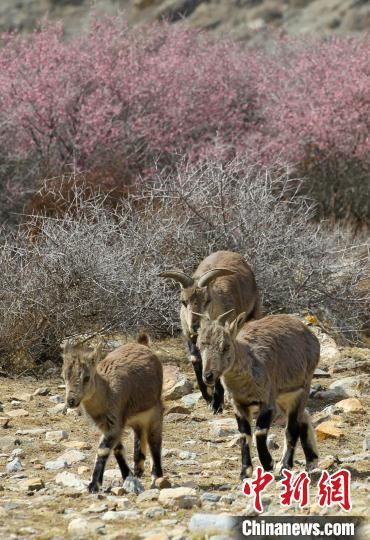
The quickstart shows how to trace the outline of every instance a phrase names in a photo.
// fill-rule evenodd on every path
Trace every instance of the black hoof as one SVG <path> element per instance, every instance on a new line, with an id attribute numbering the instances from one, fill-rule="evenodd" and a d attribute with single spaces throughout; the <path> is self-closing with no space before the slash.
<path id="1" fill-rule="evenodd" d="M 212 401 L 210 407 L 214 415 L 219 414 L 221 414 L 223 411 L 223 404 L 220 404 L 216 402 Z"/>
<path id="2" fill-rule="evenodd" d="M 91 493 L 98 493 L 100 488 L 98 484 L 91 482 L 90 483 L 88 486 L 88 492 Z"/>

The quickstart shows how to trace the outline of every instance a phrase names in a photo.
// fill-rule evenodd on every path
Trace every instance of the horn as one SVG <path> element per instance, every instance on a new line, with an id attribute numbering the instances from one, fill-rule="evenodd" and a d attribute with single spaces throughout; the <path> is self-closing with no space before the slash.
<path id="1" fill-rule="evenodd" d="M 194 284 L 194 280 L 192 277 L 185 273 L 180 271 L 164 271 L 166 272 L 161 272 L 159 275 L 160 277 L 173 279 L 178 282 L 179 282 L 183 289 L 184 288 L 190 287 Z"/>
<path id="2" fill-rule="evenodd" d="M 214 268 L 202 274 L 198 280 L 198 286 L 201 287 L 207 286 L 210 282 L 219 277 L 224 276 L 231 275 L 235 273 L 235 271 L 224 268 Z"/>
<path id="3" fill-rule="evenodd" d="M 236 310 L 232 309 L 218 316 L 216 320 L 219 324 L 223 325 L 226 322 L 228 317 L 231 313 L 235 311 Z"/>
<path id="4" fill-rule="evenodd" d="M 211 321 L 211 319 L 207 312 L 203 314 L 192 311 L 192 314 L 200 317 L 209 321 Z"/>

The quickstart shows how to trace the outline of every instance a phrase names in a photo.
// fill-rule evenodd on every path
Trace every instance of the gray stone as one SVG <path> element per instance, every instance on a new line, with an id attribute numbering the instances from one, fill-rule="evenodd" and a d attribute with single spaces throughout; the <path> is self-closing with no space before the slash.
<path id="1" fill-rule="evenodd" d="M 68 433 L 65 431 L 61 430 L 57 430 L 55 431 L 51 431 L 47 432 L 45 437 L 47 441 L 52 442 L 60 442 L 60 441 L 68 439 Z"/>
<path id="2" fill-rule="evenodd" d="M 64 472 L 58 473 L 55 479 L 56 483 L 68 487 L 74 488 L 78 490 L 86 490 L 88 483 L 88 481 L 80 479 L 77 475 L 67 471 L 62 471 Z"/>
<path id="3" fill-rule="evenodd" d="M 20 448 L 15 448 L 11 453 L 11 457 L 12 459 L 16 457 L 21 457 L 25 455 L 24 449 Z"/>
<path id="4" fill-rule="evenodd" d="M 57 470 L 61 469 L 68 468 L 68 464 L 67 461 L 61 458 L 59 458 L 55 460 L 47 461 L 45 464 L 45 469 L 50 470 Z"/>
<path id="5" fill-rule="evenodd" d="M 16 431 L 16 435 L 32 435 L 30 436 L 36 435 L 40 435 L 46 433 L 47 430 L 43 428 L 35 428 L 31 429 L 24 429 L 18 430 Z"/>
<path id="6" fill-rule="evenodd" d="M 202 502 L 205 501 L 203 502 L 215 503 L 219 501 L 221 497 L 221 495 L 214 493 L 208 492 L 206 492 L 202 494 L 201 498 Z"/>
<path id="7" fill-rule="evenodd" d="M 103 514 L 102 519 L 105 521 L 114 521 L 120 519 L 137 519 L 140 515 L 137 511 L 131 510 L 113 511 L 109 510 Z"/>
<path id="8" fill-rule="evenodd" d="M 21 461 L 19 457 L 16 457 L 6 465 L 6 471 L 9 473 L 17 472 L 18 471 L 23 470 L 22 462 Z"/>
<path id="9" fill-rule="evenodd" d="M 140 503 L 150 501 L 158 500 L 160 492 L 160 490 L 158 489 L 151 489 L 143 492 L 139 494 L 136 500 L 137 503 Z"/>
<path id="10" fill-rule="evenodd" d="M 229 505 L 231 505 L 236 499 L 236 497 L 234 495 L 230 494 L 228 495 L 223 495 L 220 499 L 220 504 Z"/>
<path id="11" fill-rule="evenodd" d="M 65 414 L 66 412 L 66 406 L 64 403 L 60 403 L 49 409 L 48 408 L 48 412 L 51 414 Z"/>
<path id="12" fill-rule="evenodd" d="M 199 513 L 195 513 L 191 518 L 189 525 L 189 530 L 193 532 L 197 532 L 203 530 L 213 530 L 218 533 L 231 531 L 236 525 L 235 520 L 231 516 L 227 515 L 205 514 Z"/>
<path id="13" fill-rule="evenodd" d="M 177 488 L 170 488 L 161 490 L 158 501 L 161 504 L 166 507 L 175 508 L 190 509 L 196 506 L 200 506 L 200 500 L 199 496 L 197 492 L 194 488 L 186 487 L 179 487 Z"/>
<path id="14" fill-rule="evenodd" d="M 76 449 L 70 449 L 66 451 L 58 458 L 58 459 L 66 461 L 68 465 L 71 465 L 85 460 L 86 459 L 86 455 L 81 451 Z"/>
<path id="15" fill-rule="evenodd" d="M 365 375 L 357 375 L 348 377 L 335 381 L 329 386 L 329 390 L 333 390 L 340 394 L 340 397 L 356 397 L 360 395 L 365 395 L 369 393 L 370 384 L 370 380 L 369 376 Z"/>
<path id="16" fill-rule="evenodd" d="M 176 400 L 181 398 L 186 395 L 192 393 L 193 385 L 191 381 L 185 377 L 182 377 L 175 385 L 167 390 L 164 394 L 164 398 L 167 400 Z"/>
<path id="17" fill-rule="evenodd" d="M 47 396 L 49 394 L 50 390 L 49 388 L 45 387 L 40 387 L 42 388 L 38 388 L 33 394 L 33 396 Z"/>
<path id="18" fill-rule="evenodd" d="M 116 480 L 120 481 L 121 479 L 122 481 L 122 475 L 119 469 L 107 469 L 104 474 L 104 478 L 111 481 Z"/>
<path id="19" fill-rule="evenodd" d="M 143 513 L 144 518 L 151 519 L 158 519 L 164 516 L 165 514 L 165 510 L 161 507 L 157 506 L 155 507 L 151 507 L 145 510 Z"/>
<path id="20" fill-rule="evenodd" d="M 100 513 L 104 512 L 108 510 L 108 506 L 107 504 L 102 502 L 97 502 L 99 503 L 94 503 L 91 505 L 89 507 L 86 511 L 88 513 Z"/>
<path id="21" fill-rule="evenodd" d="M 105 526 L 104 524 L 83 518 L 79 517 L 72 520 L 71 521 L 68 526 L 68 532 L 72 537 L 85 538 L 90 538 L 94 535 L 102 532 Z"/>
<path id="22" fill-rule="evenodd" d="M 137 478 L 133 476 L 128 476 L 125 480 L 122 487 L 128 493 L 133 493 L 137 495 L 138 495 L 143 492 L 144 492 L 144 487 L 140 480 Z"/>
<path id="23" fill-rule="evenodd" d="M 180 451 L 178 454 L 179 459 L 184 460 L 195 460 L 197 457 L 196 453 L 187 451 Z"/>
<path id="24" fill-rule="evenodd" d="M 345 457 L 338 456 L 338 459 L 340 463 L 353 463 L 361 461 L 365 461 L 370 460 L 370 453 L 368 452 L 364 452 L 362 453 L 353 455 Z"/>
<path id="25" fill-rule="evenodd" d="M 62 396 L 58 395 L 52 395 L 54 396 L 50 396 L 49 399 L 50 401 L 57 404 L 62 403 L 64 403 L 64 398 Z"/>
<path id="26" fill-rule="evenodd" d="M 328 377 L 332 377 L 331 376 L 328 372 L 323 370 L 319 368 L 316 368 L 316 369 L 313 376 L 316 378 Z"/>
<path id="27" fill-rule="evenodd" d="M 191 408 L 195 407 L 198 402 L 202 400 L 202 396 L 200 392 L 193 392 L 195 393 L 188 394 L 184 396 L 181 398 L 181 402 L 187 407 Z"/>
<path id="28" fill-rule="evenodd" d="M 217 437 L 234 436 L 239 434 L 236 421 L 233 419 L 229 419 L 225 418 L 225 419 L 212 420 L 210 423 L 210 432 L 211 436 L 217 438 Z"/>

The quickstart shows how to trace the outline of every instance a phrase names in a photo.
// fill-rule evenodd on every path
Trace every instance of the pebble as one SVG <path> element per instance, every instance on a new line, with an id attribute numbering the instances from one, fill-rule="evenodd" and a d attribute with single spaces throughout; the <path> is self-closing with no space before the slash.
<path id="1" fill-rule="evenodd" d="M 320 469 L 327 470 L 331 469 L 337 462 L 338 464 L 338 459 L 336 456 L 330 455 L 328 455 L 319 461 L 318 466 Z"/>
<path id="2" fill-rule="evenodd" d="M 355 397 L 359 395 L 365 391 L 365 390 L 369 390 L 370 385 L 370 381 L 369 376 L 363 375 L 354 375 L 356 376 L 347 377 L 336 381 L 332 383 L 329 387 L 330 390 L 333 390 L 341 394 L 344 398 L 349 397 Z"/>
<path id="3" fill-rule="evenodd" d="M 26 393 L 22 393 L 11 396 L 11 399 L 16 401 L 17 402 L 30 402 L 33 398 L 32 394 Z"/>
<path id="4" fill-rule="evenodd" d="M 159 500 L 158 498 L 159 503 L 166 507 L 189 509 L 193 508 L 195 506 L 200 506 L 200 500 L 199 496 L 197 492 L 194 488 L 186 487 L 180 487 L 174 488 L 164 489 L 160 491 Z"/>
<path id="5" fill-rule="evenodd" d="M 0 416 L 0 427 L 3 428 L 9 428 L 11 427 L 10 422 L 11 424 L 11 418 L 9 417 L 4 416 Z"/>
<path id="6" fill-rule="evenodd" d="M 115 486 L 111 488 L 111 493 L 116 496 L 119 497 L 120 497 L 126 494 L 127 493 L 125 489 L 121 486 Z"/>
<path id="7" fill-rule="evenodd" d="M 76 536 L 80 538 L 81 537 L 91 538 L 91 536 L 103 532 L 105 525 L 98 522 L 91 521 L 84 518 L 79 517 L 74 519 L 69 523 L 68 528 L 68 533 L 74 537 Z"/>
<path id="8" fill-rule="evenodd" d="M 16 435 L 32 435 L 30 436 L 40 435 L 46 433 L 47 430 L 43 428 L 34 428 L 32 429 L 28 429 L 18 430 L 16 431 Z"/>
<path id="9" fill-rule="evenodd" d="M 172 406 L 166 411 L 165 415 L 174 413 L 179 414 L 188 415 L 191 413 L 190 409 L 182 405 L 178 405 L 178 404 Z"/>
<path id="10" fill-rule="evenodd" d="M 139 504 L 143 502 L 158 500 L 160 492 L 160 490 L 158 489 L 149 489 L 139 494 L 136 500 Z"/>
<path id="11" fill-rule="evenodd" d="M 60 442 L 63 440 L 68 439 L 68 434 L 66 431 L 60 430 L 56 430 L 58 431 L 51 431 L 47 432 L 45 437 L 47 441 L 52 442 Z"/>
<path id="12" fill-rule="evenodd" d="M 180 451 L 178 455 L 179 459 L 184 460 L 194 460 L 197 458 L 197 454 L 189 451 Z"/>
<path id="13" fill-rule="evenodd" d="M 56 470 L 61 469 L 68 468 L 68 464 L 66 460 L 61 458 L 59 458 L 55 460 L 47 461 L 45 464 L 45 469 L 50 470 Z"/>
<path id="14" fill-rule="evenodd" d="M 122 487 L 126 492 L 127 493 L 134 493 L 136 496 L 144 491 L 144 487 L 140 480 L 137 478 L 133 476 L 128 476 L 123 483 Z"/>
<path id="15" fill-rule="evenodd" d="M 195 393 L 188 394 L 184 396 L 181 398 L 181 402 L 185 405 L 185 407 L 193 408 L 202 398 L 202 396 L 200 392 L 193 392 Z"/>
<path id="16" fill-rule="evenodd" d="M 24 417 L 29 416 L 29 412 L 24 409 L 16 409 L 7 412 L 8 416 L 13 417 L 11 418 Z"/>
<path id="17" fill-rule="evenodd" d="M 108 506 L 106 503 L 102 503 L 98 502 L 99 503 L 94 503 L 87 508 L 86 511 L 88 513 L 100 513 L 104 512 L 108 510 Z"/>
<path id="18" fill-rule="evenodd" d="M 318 441 L 324 440 L 328 438 L 332 438 L 337 439 L 344 438 L 345 434 L 340 428 L 338 428 L 336 423 L 331 421 L 326 421 L 319 424 L 316 428 L 316 433 Z"/>
<path id="19" fill-rule="evenodd" d="M 88 482 L 78 477 L 77 475 L 67 471 L 62 472 L 57 474 L 55 480 L 57 484 L 63 485 L 67 487 L 75 488 L 79 490 L 84 490 L 87 488 Z"/>
<path id="20" fill-rule="evenodd" d="M 191 393 L 193 389 L 193 385 L 191 381 L 185 377 L 182 377 L 173 387 L 164 392 L 164 400 L 175 400 L 179 399 L 184 396 Z"/>
<path id="21" fill-rule="evenodd" d="M 156 478 L 154 482 L 154 487 L 160 489 L 158 490 L 169 488 L 171 487 L 171 483 L 169 479 L 166 477 L 162 477 L 160 478 Z"/>
<path id="22" fill-rule="evenodd" d="M 238 434 L 237 422 L 233 419 L 229 419 L 225 418 L 225 419 L 214 420 L 210 422 L 211 426 L 210 433 L 211 436 L 217 438 L 217 437 L 234 436 Z"/>
<path id="23" fill-rule="evenodd" d="M 202 494 L 201 499 L 203 503 L 203 501 L 206 502 L 215 503 L 219 501 L 221 499 L 221 495 L 214 493 L 208 492 L 206 492 Z"/>
<path id="24" fill-rule="evenodd" d="M 330 377 L 330 374 L 327 372 L 319 368 L 315 368 L 317 369 L 315 370 L 313 376 L 316 378 L 326 377 Z"/>
<path id="25" fill-rule="evenodd" d="M 15 448 L 11 453 L 11 458 L 20 457 L 24 456 L 25 452 L 24 453 L 24 449 L 20 448 Z"/>
<path id="26" fill-rule="evenodd" d="M 20 484 L 21 489 L 32 492 L 34 491 L 38 491 L 43 488 L 45 487 L 45 485 L 42 479 L 37 477 L 35 478 L 30 478 L 22 481 Z"/>
<path id="27" fill-rule="evenodd" d="M 23 470 L 22 462 L 21 461 L 19 457 L 16 457 L 6 465 L 6 471 L 9 473 L 17 472 Z"/>
<path id="28" fill-rule="evenodd" d="M 48 409 L 48 412 L 51 414 L 64 414 L 66 411 L 66 407 L 64 403 L 59 403 L 53 407 Z"/>
<path id="29" fill-rule="evenodd" d="M 359 399 L 355 398 L 347 398 L 335 404 L 335 406 L 341 409 L 345 412 L 364 412 L 365 410 L 362 404 Z"/>
<path id="30" fill-rule="evenodd" d="M 86 455 L 82 452 L 80 450 L 70 449 L 66 451 L 58 458 L 62 460 L 66 461 L 68 465 L 71 465 L 85 460 L 86 459 Z"/>
<path id="31" fill-rule="evenodd" d="M 157 506 L 155 507 L 151 507 L 145 510 L 143 513 L 144 518 L 151 519 L 158 519 L 164 516 L 165 514 L 165 510 L 161 507 Z"/>
<path id="32" fill-rule="evenodd" d="M 81 450 L 89 450 L 92 448 L 91 444 L 88 443 L 84 441 L 72 440 L 74 441 L 67 441 L 63 442 L 63 446 L 74 449 Z"/>
<path id="33" fill-rule="evenodd" d="M 203 530 L 214 530 L 218 533 L 231 531 L 235 525 L 235 521 L 232 516 L 226 515 L 206 514 L 198 513 L 194 513 L 190 520 L 189 526 L 189 530 L 196 532 Z"/>
<path id="34" fill-rule="evenodd" d="M 230 495 L 224 495 L 221 497 L 219 502 L 222 504 L 224 504 L 231 505 L 236 499 L 237 498 L 233 495 L 229 494 Z"/>
<path id="35" fill-rule="evenodd" d="M 45 387 L 39 387 L 33 394 L 33 396 L 47 396 L 49 394 L 50 390 L 49 388 Z"/>
<path id="36" fill-rule="evenodd" d="M 52 395 L 54 396 L 50 396 L 49 399 L 50 401 L 57 404 L 62 403 L 64 403 L 64 398 L 62 396 L 58 395 Z"/>
<path id="37" fill-rule="evenodd" d="M 369 451 L 370 449 L 370 436 L 366 436 L 363 441 L 363 450 L 365 451 Z"/>
<path id="38" fill-rule="evenodd" d="M 132 510 L 112 511 L 111 510 L 106 512 L 105 512 L 101 518 L 105 521 L 111 521 L 119 519 L 138 519 L 140 514 L 136 511 Z"/>
<path id="39" fill-rule="evenodd" d="M 369 460 L 370 458 L 370 454 L 369 452 L 365 452 L 363 453 L 357 454 L 345 457 L 339 457 L 340 464 L 341 463 L 356 463 L 354 462 Z"/>

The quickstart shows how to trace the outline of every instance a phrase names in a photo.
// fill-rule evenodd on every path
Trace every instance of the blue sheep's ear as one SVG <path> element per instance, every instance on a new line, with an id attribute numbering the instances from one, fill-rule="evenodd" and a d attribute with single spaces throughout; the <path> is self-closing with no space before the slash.
<path id="1" fill-rule="evenodd" d="M 239 331 L 244 324 L 246 320 L 247 315 L 246 312 L 243 312 L 238 315 L 230 325 L 229 329 L 230 333 L 234 339 L 235 339 Z"/>
<path id="2" fill-rule="evenodd" d="M 69 351 L 72 347 L 69 341 L 65 341 L 65 342 L 60 344 L 60 348 L 63 353 L 65 353 Z"/>

